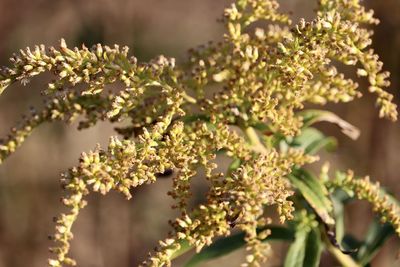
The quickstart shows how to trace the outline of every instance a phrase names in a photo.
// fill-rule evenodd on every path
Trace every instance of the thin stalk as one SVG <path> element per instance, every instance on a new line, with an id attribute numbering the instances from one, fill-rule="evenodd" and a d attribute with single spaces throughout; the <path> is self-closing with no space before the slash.
<path id="1" fill-rule="evenodd" d="M 266 147 L 264 146 L 260 140 L 256 131 L 253 127 L 247 127 L 244 131 L 245 134 L 251 145 L 253 150 L 257 152 L 264 153 L 262 154 L 268 153 L 268 151 Z"/>
<path id="2" fill-rule="evenodd" d="M 361 265 L 354 261 L 354 259 L 350 256 L 346 254 L 345 254 L 339 249 L 332 244 L 326 235 L 327 234 L 322 234 L 322 237 L 327 249 L 332 256 L 344 267 L 362 267 Z"/>
<path id="3" fill-rule="evenodd" d="M 185 92 L 183 93 L 183 97 L 188 103 L 195 104 L 197 103 L 197 100 L 194 98 L 190 96 Z"/>

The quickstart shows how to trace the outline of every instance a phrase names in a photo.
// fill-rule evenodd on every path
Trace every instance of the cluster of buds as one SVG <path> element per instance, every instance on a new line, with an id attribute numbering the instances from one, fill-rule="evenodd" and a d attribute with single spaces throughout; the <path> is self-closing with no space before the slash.
<path id="1" fill-rule="evenodd" d="M 387 222 L 391 224 L 394 228 L 398 236 L 400 236 L 400 209 L 395 199 L 387 194 L 380 186 L 378 182 L 373 183 L 368 176 L 364 178 L 358 179 L 354 177 L 354 174 L 351 170 L 346 173 L 338 173 L 337 177 L 330 182 L 332 187 L 337 188 L 341 188 L 355 195 L 356 199 L 367 201 L 372 205 L 374 212 L 376 212 L 384 223 Z"/>

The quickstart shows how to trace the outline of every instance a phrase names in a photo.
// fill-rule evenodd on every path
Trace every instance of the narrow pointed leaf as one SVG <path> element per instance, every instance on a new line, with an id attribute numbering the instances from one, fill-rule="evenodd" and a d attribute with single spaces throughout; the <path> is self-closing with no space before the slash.
<path id="1" fill-rule="evenodd" d="M 331 137 L 326 137 L 323 133 L 318 130 L 314 128 L 307 128 L 302 131 L 302 133 L 294 139 L 291 145 L 304 150 L 306 154 L 314 154 L 324 148 L 330 151 L 336 148 L 337 142 L 335 138 Z"/>
<path id="2" fill-rule="evenodd" d="M 295 241 L 293 242 L 289 248 L 288 252 L 285 259 L 284 267 L 303 267 L 303 263 L 305 258 L 306 251 L 306 247 L 305 245 L 307 240 L 308 234 L 308 233 L 305 228 L 297 231 L 295 237 Z"/>
<path id="3" fill-rule="evenodd" d="M 342 133 L 346 135 L 352 139 L 355 140 L 359 137 L 360 133 L 359 129 L 352 125 L 335 114 L 331 112 L 324 110 L 306 110 L 299 113 L 303 118 L 303 127 L 307 127 L 315 123 L 324 121 L 327 122 L 333 123 L 337 125 L 341 128 Z"/>
<path id="4" fill-rule="evenodd" d="M 242 163 L 240 159 L 236 158 L 231 162 L 231 163 L 228 168 L 228 173 L 229 175 L 240 167 L 241 163 Z"/>
<path id="5" fill-rule="evenodd" d="M 344 212 L 344 206 L 345 204 L 350 198 L 347 193 L 341 190 L 336 190 L 332 195 L 331 197 L 333 205 L 333 211 L 335 222 L 336 239 L 339 244 L 341 244 L 342 240 L 345 235 Z"/>
<path id="6" fill-rule="evenodd" d="M 309 232 L 307 240 L 305 257 L 303 266 L 312 267 L 317 267 L 319 266 L 322 250 L 321 236 L 319 231 L 318 230 L 314 228 Z"/>
<path id="7" fill-rule="evenodd" d="M 329 225 L 333 225 L 335 221 L 331 215 L 333 208 L 332 203 L 328 196 L 328 191 L 324 185 L 314 176 L 302 169 L 295 170 L 291 175 L 287 176 L 291 182 L 300 192 L 309 204 L 323 221 L 325 223 Z"/>

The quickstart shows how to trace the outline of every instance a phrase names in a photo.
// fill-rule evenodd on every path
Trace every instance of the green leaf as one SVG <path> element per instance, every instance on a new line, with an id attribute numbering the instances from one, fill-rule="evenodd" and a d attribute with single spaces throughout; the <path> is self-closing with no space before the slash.
<path id="1" fill-rule="evenodd" d="M 313 154 L 319 151 L 324 148 L 330 151 L 336 148 L 337 142 L 335 138 L 331 137 L 326 137 L 323 133 L 318 130 L 314 128 L 305 128 L 301 134 L 293 139 L 291 146 L 295 146 L 304 150 L 306 154 Z"/>
<path id="2" fill-rule="evenodd" d="M 305 257 L 303 266 L 308 267 L 317 267 L 319 266 L 322 250 L 321 236 L 319 231 L 318 230 L 314 228 L 309 232 L 307 240 Z"/>
<path id="3" fill-rule="evenodd" d="M 286 136 L 284 135 L 280 132 L 275 129 L 272 128 L 272 126 L 267 124 L 263 122 L 256 122 L 251 125 L 251 126 L 263 134 L 260 137 L 264 143 L 267 147 L 275 147 L 282 141 L 286 139 Z"/>
<path id="4" fill-rule="evenodd" d="M 194 115 L 188 115 L 183 117 L 182 120 L 185 124 L 194 123 L 192 122 L 200 121 L 209 122 L 210 120 L 211 119 L 207 116 L 202 114 L 196 114 Z"/>
<path id="5" fill-rule="evenodd" d="M 333 205 L 333 210 L 335 221 L 335 225 L 336 239 L 339 244 L 341 244 L 342 240 L 345 235 L 344 214 L 344 205 L 350 198 L 348 194 L 342 190 L 335 190 L 332 195 L 331 198 Z"/>
<path id="6" fill-rule="evenodd" d="M 306 111 L 299 112 L 299 115 L 303 117 L 303 127 L 305 128 L 315 123 L 324 121 L 327 122 L 333 123 L 337 125 L 341 128 L 342 133 L 354 140 L 358 138 L 360 134 L 360 132 L 357 128 L 341 118 L 335 114 L 331 112 L 323 110 L 304 110 Z"/>
<path id="7" fill-rule="evenodd" d="M 180 249 L 174 253 L 173 254 L 171 257 L 171 260 L 179 257 L 180 256 L 193 249 L 193 245 L 192 247 L 187 240 L 181 240 L 179 241 L 180 245 Z"/>
<path id="8" fill-rule="evenodd" d="M 385 223 L 387 224 L 381 224 L 376 218 L 371 224 L 368 230 L 366 238 L 361 247 L 359 248 L 357 256 L 357 260 L 362 266 L 367 265 L 371 261 L 388 238 L 395 234 L 395 231 L 391 224 Z"/>
<path id="9" fill-rule="evenodd" d="M 234 158 L 228 168 L 228 175 L 231 175 L 232 173 L 233 172 L 239 168 L 242 162 L 241 161 L 239 158 Z"/>
<path id="10" fill-rule="evenodd" d="M 306 253 L 306 247 L 305 245 L 307 240 L 308 234 L 308 230 L 303 228 L 297 231 L 295 236 L 295 240 L 291 245 L 289 248 L 288 252 L 285 259 L 284 267 L 303 267 L 303 265 Z"/>
<path id="11" fill-rule="evenodd" d="M 313 219 L 312 221 L 304 221 L 299 223 L 296 227 L 295 241 L 291 245 L 286 256 L 285 260 L 284 267 L 319 267 L 320 259 L 322 251 L 322 246 L 321 235 L 318 228 L 314 225 L 311 224 L 316 223 Z M 307 224 L 301 224 L 305 222 Z"/>
<path id="12" fill-rule="evenodd" d="M 312 175 L 308 172 L 302 169 L 297 169 L 292 172 L 288 177 L 291 182 L 300 192 L 309 204 L 315 211 L 324 223 L 332 226 L 335 222 L 332 216 L 330 215 L 333 210 L 333 206 L 331 201 L 328 196 L 328 191 L 324 185 L 316 177 Z"/>
<path id="13" fill-rule="evenodd" d="M 217 258 L 228 254 L 234 251 L 243 247 L 246 243 L 244 239 L 245 237 L 245 233 L 237 233 L 239 234 L 232 235 L 228 237 L 217 240 L 211 245 L 205 248 L 199 253 L 193 256 L 184 266 L 187 267 L 191 267 L 196 266 L 202 262 Z M 287 228 L 276 226 L 270 226 L 259 230 L 271 229 L 271 234 L 262 242 L 271 241 L 275 241 L 279 240 L 286 241 L 290 241 L 294 240 L 294 234 L 293 230 Z"/>

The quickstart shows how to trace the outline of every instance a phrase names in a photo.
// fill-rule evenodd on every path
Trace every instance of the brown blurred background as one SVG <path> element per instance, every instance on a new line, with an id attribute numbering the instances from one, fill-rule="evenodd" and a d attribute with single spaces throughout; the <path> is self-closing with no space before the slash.
<path id="1" fill-rule="evenodd" d="M 70 46 L 84 43 L 88 46 L 97 43 L 128 45 L 139 60 L 147 60 L 159 54 L 178 58 L 178 62 L 183 62 L 188 49 L 197 45 L 222 38 L 223 26 L 215 21 L 231 1 L 225 0 L 43 0 L 0 0 L 0 65 L 6 65 L 11 54 L 18 49 L 36 44 L 57 45 L 60 38 L 65 38 Z M 24 145 L 0 167 L 0 267 L 43 266 L 49 256 L 47 235 L 53 232 L 52 217 L 60 213 L 63 209 L 59 199 L 63 194 L 59 186 L 59 173 L 76 164 L 80 152 L 90 150 L 96 143 L 105 144 L 112 133 L 111 125 L 101 124 L 92 129 L 80 132 L 73 127 L 58 123 L 40 127 Z M 107 197 L 92 196 L 89 200 L 89 205 L 82 213 L 74 229 L 76 238 L 73 242 L 72 254 L 81 267 L 136 266 L 167 232 L 166 222 L 175 216 L 169 209 L 171 201 L 166 195 L 171 182 L 167 179 L 136 191 L 132 201 L 126 201 L 121 195 L 111 194 Z M 322 129 L 338 137 L 340 145 L 336 153 L 323 155 L 341 169 L 353 168 L 359 176 L 369 174 L 375 179 L 379 179 L 400 199 L 399 173 L 400 159 L 399 124 L 378 119 L 373 97 L 365 92 L 365 97 L 351 104 L 328 107 L 361 129 L 362 136 L 355 143 L 341 135 L 339 129 L 322 124 Z M 364 2 L 376 10 L 376 15 L 382 22 L 376 29 L 374 47 L 381 56 L 387 70 L 392 72 L 392 91 L 399 102 L 400 72 L 400 0 L 373 1 Z M 41 104 L 40 91 L 45 84 L 44 79 L 35 79 L 27 86 L 14 85 L 0 97 L 0 136 L 6 135 L 31 105 L 36 106 Z M 365 235 L 367 223 L 371 217 L 368 205 L 357 203 L 357 208 L 352 204 L 346 212 L 346 223 L 350 232 L 359 237 Z M 294 11 L 295 21 L 300 17 L 311 18 L 316 1 L 287 0 L 281 5 L 284 10 Z M 399 245 L 397 239 L 391 239 L 375 260 L 373 266 L 399 266 L 400 262 L 394 260 Z M 239 251 L 226 257 L 201 266 L 239 266 L 243 252 Z M 280 266 L 284 246 L 277 245 L 275 255 L 268 266 Z M 334 266 L 327 256 L 320 266 Z M 174 266 L 181 266 L 178 261 Z"/>

